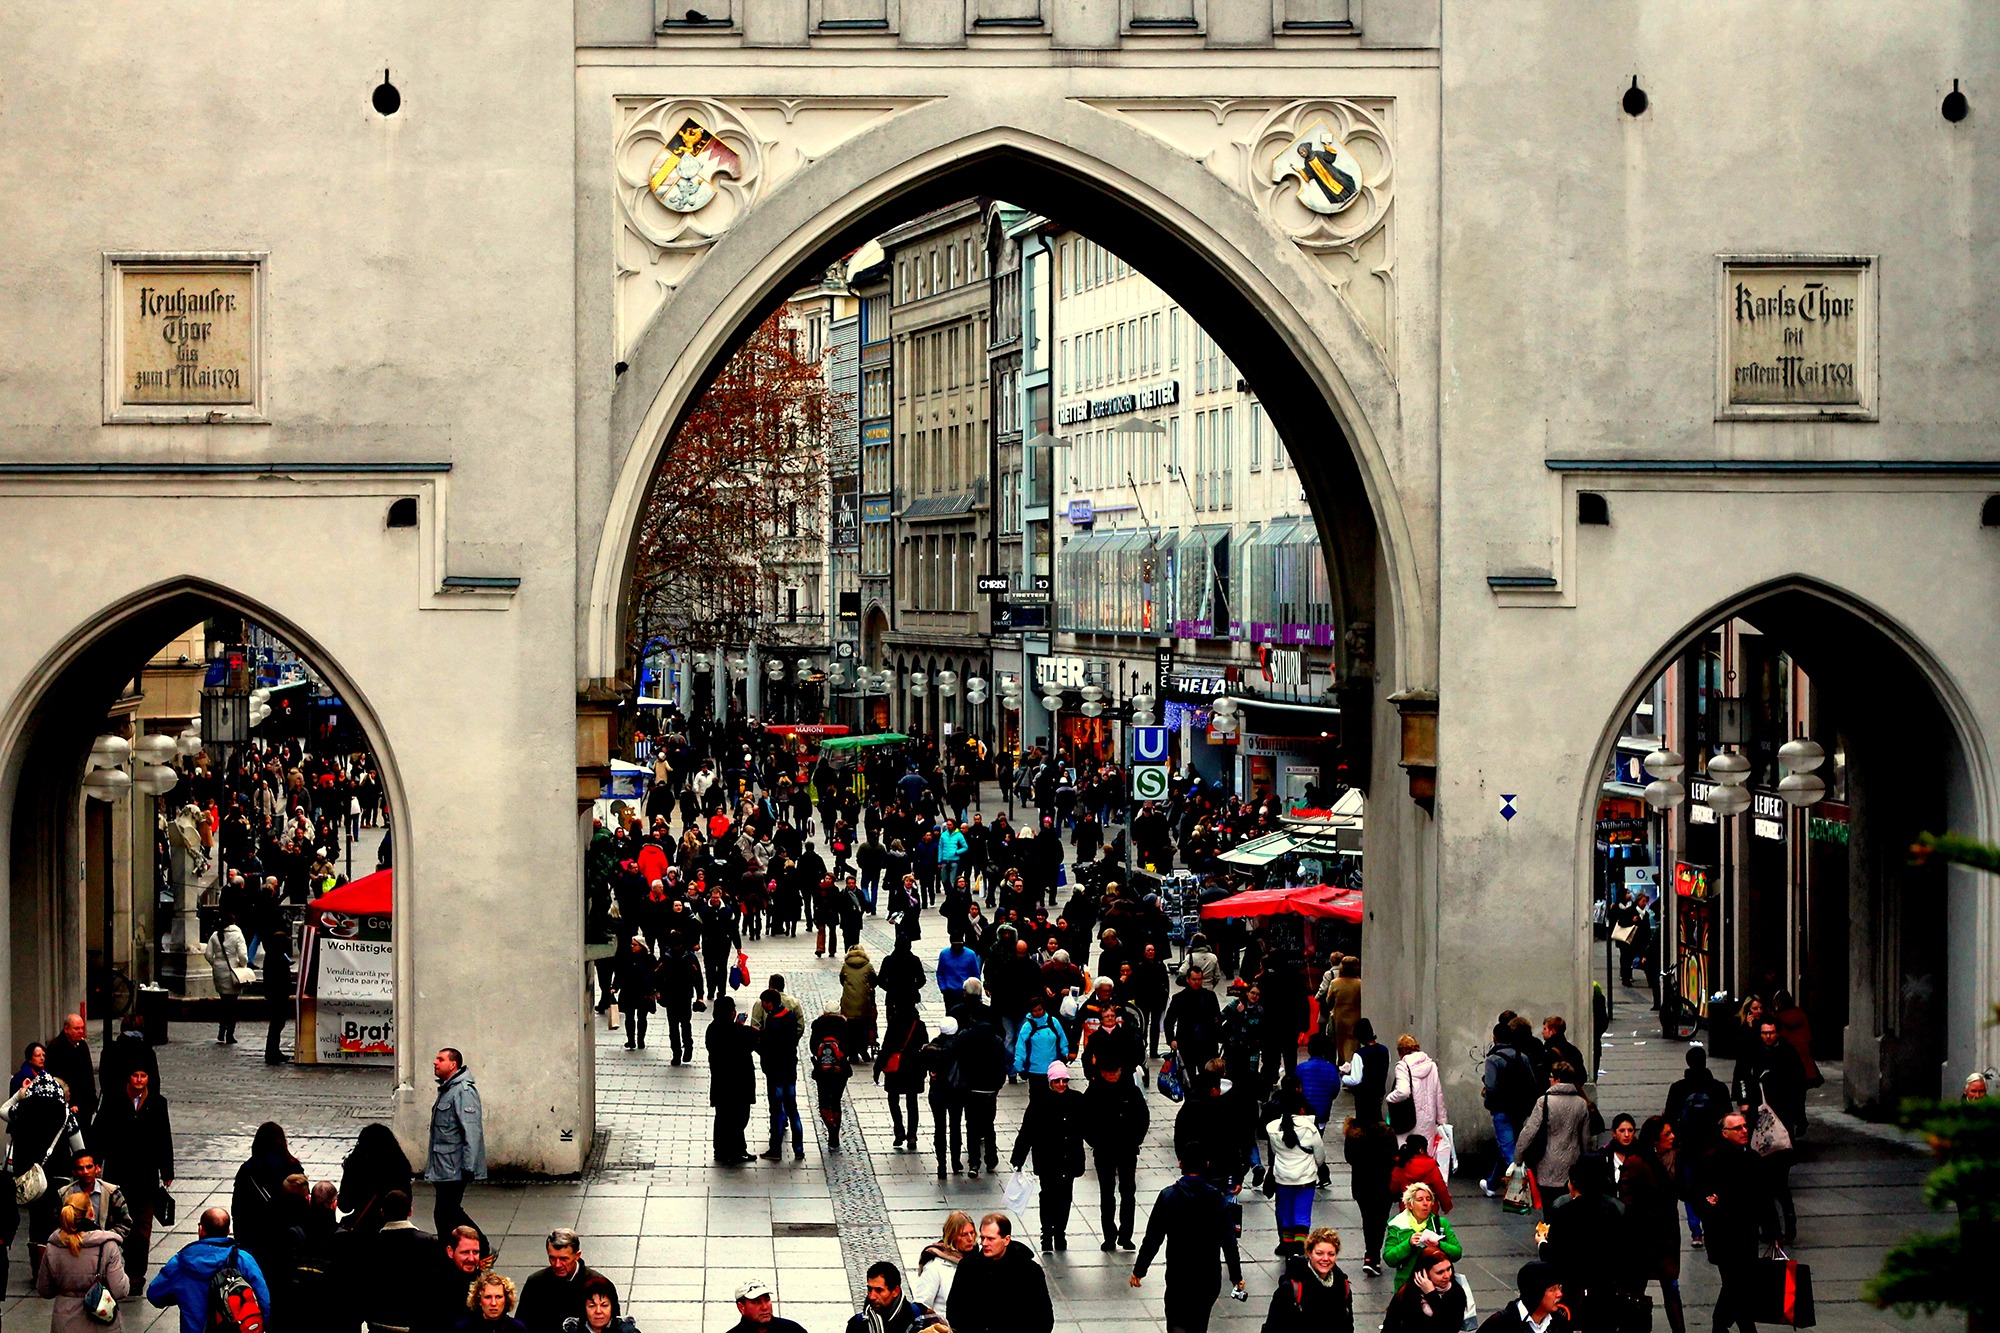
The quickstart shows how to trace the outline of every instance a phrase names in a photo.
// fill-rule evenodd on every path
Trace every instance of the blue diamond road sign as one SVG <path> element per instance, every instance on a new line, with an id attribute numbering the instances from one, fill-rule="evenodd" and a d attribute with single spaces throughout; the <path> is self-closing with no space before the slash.
<path id="1" fill-rule="evenodd" d="M 1517 794 L 1501 794 L 1499 812 L 1503 820 L 1510 821 L 1515 817 L 1518 812 L 1514 803 L 1517 799 Z"/>

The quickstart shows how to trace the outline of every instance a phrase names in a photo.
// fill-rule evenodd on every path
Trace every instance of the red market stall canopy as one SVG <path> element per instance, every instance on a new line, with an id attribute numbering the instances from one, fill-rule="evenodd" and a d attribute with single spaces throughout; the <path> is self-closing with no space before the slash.
<path id="1" fill-rule="evenodd" d="M 308 905 L 311 911 L 330 911 L 356 916 L 391 914 L 393 907 L 392 869 L 385 869 L 370 874 L 335 889 Z"/>
<path id="2" fill-rule="evenodd" d="M 840 724 L 767 724 L 764 729 L 767 733 L 790 737 L 842 737 L 850 734 L 850 727 Z"/>
<path id="3" fill-rule="evenodd" d="M 1200 914 L 1207 919 L 1267 916 L 1289 914 L 1312 918 L 1335 918 L 1357 924 L 1362 921 L 1362 890 L 1317 885 L 1304 887 L 1249 890 L 1203 906 Z"/>

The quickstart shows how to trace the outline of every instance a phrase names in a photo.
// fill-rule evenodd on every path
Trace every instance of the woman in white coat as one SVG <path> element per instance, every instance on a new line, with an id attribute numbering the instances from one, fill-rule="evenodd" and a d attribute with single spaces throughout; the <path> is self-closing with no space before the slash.
<path id="1" fill-rule="evenodd" d="M 220 927 L 207 940 L 204 953 L 211 966 L 214 985 L 221 1002 L 217 1041 L 224 1044 L 235 1044 L 236 1008 L 243 987 L 256 979 L 250 966 L 247 943 L 243 933 L 231 914 L 224 913 Z"/>
<path id="2" fill-rule="evenodd" d="M 1402 1137 L 1412 1133 L 1421 1135 L 1427 1145 L 1432 1142 L 1439 1126 L 1448 1120 L 1440 1073 L 1434 1060 L 1421 1050 L 1414 1036 L 1405 1033 L 1397 1041 L 1399 1058 L 1394 1070 L 1392 1086 L 1386 1097 L 1391 1127 Z"/>
<path id="3" fill-rule="evenodd" d="M 1280 1241 L 1275 1253 L 1283 1258 L 1303 1254 L 1312 1225 L 1312 1208 L 1324 1151 L 1315 1118 L 1305 1098 L 1298 1075 L 1287 1075 L 1274 1101 L 1279 1114 L 1266 1127 L 1272 1150 L 1270 1180 L 1275 1183 L 1277 1229 Z"/>

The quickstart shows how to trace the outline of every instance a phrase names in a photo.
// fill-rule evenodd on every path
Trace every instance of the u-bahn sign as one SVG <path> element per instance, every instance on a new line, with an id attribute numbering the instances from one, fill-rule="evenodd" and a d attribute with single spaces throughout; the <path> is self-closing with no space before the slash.
<path id="1" fill-rule="evenodd" d="M 1164 764 L 1135 764 L 1131 770 L 1131 795 L 1134 800 L 1145 801 L 1167 800 L 1169 787 L 1168 776 L 1168 766 Z"/>

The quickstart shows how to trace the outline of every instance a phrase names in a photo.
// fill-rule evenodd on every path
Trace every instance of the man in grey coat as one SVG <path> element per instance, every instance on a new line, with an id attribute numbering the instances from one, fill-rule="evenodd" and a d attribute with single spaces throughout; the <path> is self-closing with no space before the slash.
<path id="1" fill-rule="evenodd" d="M 480 1095 L 458 1049 L 444 1047 L 434 1058 L 434 1071 L 439 1087 L 432 1114 L 426 1178 L 435 1186 L 434 1222 L 437 1234 L 447 1237 L 455 1226 L 476 1225 L 462 1207 L 467 1182 L 487 1177 Z"/>

